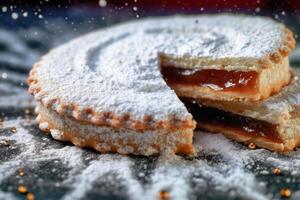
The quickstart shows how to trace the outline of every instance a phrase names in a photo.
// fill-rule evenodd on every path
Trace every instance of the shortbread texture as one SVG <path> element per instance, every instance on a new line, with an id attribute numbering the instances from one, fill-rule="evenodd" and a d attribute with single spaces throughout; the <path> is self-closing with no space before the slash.
<path id="1" fill-rule="evenodd" d="M 196 124 L 192 116 L 178 97 L 176 93 L 164 80 L 160 71 L 160 67 L 165 64 L 183 68 L 192 68 L 249 71 L 256 71 L 261 74 L 266 73 L 268 78 L 272 71 L 282 72 L 287 76 L 264 82 L 266 83 L 279 82 L 274 91 L 278 90 L 291 78 L 288 71 L 289 65 L 287 56 L 294 47 L 294 40 L 291 32 L 281 24 L 267 18 L 242 16 L 238 15 L 216 15 L 204 16 L 177 16 L 145 19 L 121 24 L 85 35 L 52 50 L 36 63 L 30 73 L 29 80 L 29 92 L 34 95 L 37 105 L 37 119 L 40 129 L 51 132 L 52 136 L 57 140 L 70 141 L 77 146 L 84 147 L 91 147 L 101 152 L 117 152 L 123 154 L 151 155 L 161 153 L 166 151 L 179 154 L 195 155 L 192 139 Z M 273 87 L 268 90 L 273 91 Z"/>
<path id="2" fill-rule="evenodd" d="M 286 40 L 287 36 L 284 26 L 270 19 L 257 17 L 226 15 L 213 15 L 209 16 L 183 16 L 145 19 L 118 25 L 107 29 L 94 32 L 74 40 L 51 51 L 38 62 L 34 74 L 38 83 L 32 81 L 30 88 L 39 100 L 53 103 L 53 109 L 57 110 L 62 103 L 75 105 L 78 111 L 89 108 L 98 113 L 113 113 L 116 118 L 123 117 L 129 115 L 133 120 L 144 121 L 149 115 L 154 122 L 172 119 L 182 121 L 190 121 L 192 117 L 178 98 L 173 90 L 169 88 L 161 76 L 159 69 L 160 59 L 168 57 L 170 61 L 178 59 L 182 60 L 189 59 L 185 63 L 190 66 L 194 65 L 212 68 L 221 66 L 217 63 L 223 63 L 222 67 L 226 69 L 255 70 L 268 66 L 269 56 L 277 54 L 279 50 L 288 52 L 290 48 Z M 193 58 L 200 58 L 202 59 L 191 63 Z M 36 87 L 41 88 L 41 92 L 34 91 Z M 71 110 L 68 114 L 74 114 Z"/>

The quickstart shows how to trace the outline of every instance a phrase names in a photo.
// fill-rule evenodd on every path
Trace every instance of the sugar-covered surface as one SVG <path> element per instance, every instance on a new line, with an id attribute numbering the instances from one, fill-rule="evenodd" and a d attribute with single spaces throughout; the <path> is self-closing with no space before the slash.
<path id="1" fill-rule="evenodd" d="M 273 153 L 262 149 L 251 150 L 245 146 L 229 140 L 220 135 L 215 135 L 199 132 L 195 134 L 195 143 L 199 156 L 192 160 L 179 156 L 171 158 L 159 157 L 153 157 L 123 156 L 115 154 L 100 154 L 92 150 L 77 148 L 68 143 L 59 142 L 42 133 L 34 122 L 32 98 L 27 94 L 27 86 L 25 82 L 30 65 L 35 61 L 35 57 L 43 53 L 55 45 L 87 30 L 84 26 L 82 31 L 74 33 L 70 27 L 65 23 L 62 36 L 53 34 L 53 29 L 40 27 L 30 27 L 18 32 L 14 32 L 2 27 L 0 31 L 9 32 L 5 38 L 0 37 L 0 115 L 4 121 L 0 129 L 0 200 L 19 200 L 27 198 L 18 192 L 18 185 L 25 185 L 28 191 L 33 193 L 37 199 L 68 199 L 80 199 L 91 200 L 102 199 L 156 199 L 160 190 L 169 191 L 171 199 L 280 199 L 279 191 L 283 188 L 289 188 L 292 192 L 292 199 L 300 199 L 300 176 L 299 172 L 300 162 L 300 150 L 286 155 Z M 283 174 L 279 176 L 274 175 L 272 171 L 273 167 L 279 167 Z M 292 64 L 299 63 L 300 54 L 294 54 Z M 1 55 L 9 55 L 14 58 L 18 54 L 19 61 L 7 59 Z M 23 50 L 16 53 L 15 46 L 21 46 Z M 32 37 L 23 38 L 24 34 Z M 24 173 L 23 177 L 20 173 L 21 169 Z"/>
<path id="2" fill-rule="evenodd" d="M 300 152 L 297 151 L 289 155 L 281 155 L 261 149 L 253 150 L 224 138 L 222 135 L 213 135 L 200 132 L 196 132 L 195 143 L 199 154 L 196 159 L 188 159 L 180 156 L 168 157 L 149 157 L 125 156 L 114 154 L 100 154 L 89 149 L 80 149 L 69 144 L 55 141 L 49 136 L 42 134 L 32 120 L 21 118 L 15 119 L 8 119 L 4 121 L 1 132 L 0 141 L 7 140 L 9 145 L 0 144 L 0 176 L 0 199 L 24 199 L 22 195 L 17 192 L 17 187 L 24 184 L 29 191 L 34 193 L 37 199 L 97 199 L 101 197 L 115 199 L 140 199 L 142 195 L 144 199 L 156 199 L 159 192 L 163 190 L 168 191 L 172 199 L 197 199 L 197 197 L 212 199 L 216 199 L 223 196 L 229 199 L 278 199 L 280 188 L 287 187 L 294 191 L 293 198 L 297 199 L 299 187 L 300 175 L 298 170 L 300 166 Z M 275 176 L 271 170 L 278 166 L 282 171 L 282 176 Z M 18 128 L 16 134 L 11 131 L 12 127 Z M 21 168 L 24 173 L 23 177 L 18 173 Z"/>
<path id="3" fill-rule="evenodd" d="M 284 27 L 280 24 L 267 18 L 232 15 L 205 15 L 203 16 L 175 16 L 160 18 L 149 18 L 115 26 L 111 28 L 94 32 L 53 50 L 43 58 L 36 70 L 40 86 L 48 99 L 60 99 L 64 102 L 76 104 L 81 108 L 91 108 L 97 112 L 112 112 L 118 115 L 129 114 L 140 120 L 149 115 L 156 121 L 166 120 L 170 115 L 184 121 L 190 116 L 184 106 L 178 99 L 175 93 L 165 83 L 159 71 L 159 59 L 162 54 L 173 58 L 182 57 L 192 58 L 199 57 L 210 59 L 240 58 L 250 58 L 254 60 L 250 66 L 257 61 L 283 47 Z M 160 101 L 163 95 L 164 100 Z"/>

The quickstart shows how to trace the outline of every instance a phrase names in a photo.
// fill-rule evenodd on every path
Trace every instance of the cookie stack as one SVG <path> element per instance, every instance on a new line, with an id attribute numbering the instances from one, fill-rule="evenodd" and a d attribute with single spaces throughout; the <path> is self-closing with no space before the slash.
<path id="1" fill-rule="evenodd" d="M 209 132 L 222 133 L 227 137 L 246 143 L 252 143 L 265 148 L 276 151 L 290 151 L 300 144 L 300 117 L 298 110 L 300 101 L 299 75 L 299 70 L 291 68 L 289 64 L 289 54 L 295 46 L 295 42 L 292 32 L 282 25 L 268 19 L 260 18 L 253 27 L 250 18 L 242 17 L 244 23 L 238 23 L 230 27 L 243 34 L 232 35 L 229 40 L 235 40 L 235 45 L 227 49 L 227 45 L 222 46 L 222 39 L 214 44 L 219 48 L 211 50 L 209 57 L 178 58 L 176 59 L 163 57 L 161 63 L 162 74 L 169 86 L 174 89 L 196 121 L 198 128 Z M 228 25 L 223 18 L 223 27 Z"/>
<path id="2" fill-rule="evenodd" d="M 44 131 L 49 132 L 56 140 L 69 141 L 78 146 L 93 148 L 101 152 L 116 152 L 124 154 L 151 155 L 164 152 L 195 155 L 193 144 L 193 131 L 198 128 L 213 132 L 220 132 L 230 138 L 247 143 L 251 143 L 276 151 L 290 151 L 300 143 L 300 117 L 297 111 L 300 99 L 300 83 L 297 78 L 300 71 L 289 67 L 289 54 L 295 46 L 295 41 L 291 32 L 284 25 L 267 18 L 236 15 L 204 15 L 202 16 L 176 16 L 146 19 L 129 22 L 91 33 L 74 40 L 51 51 L 36 63 L 29 76 L 29 92 L 34 95 L 37 105 L 36 111 L 39 127 Z"/>

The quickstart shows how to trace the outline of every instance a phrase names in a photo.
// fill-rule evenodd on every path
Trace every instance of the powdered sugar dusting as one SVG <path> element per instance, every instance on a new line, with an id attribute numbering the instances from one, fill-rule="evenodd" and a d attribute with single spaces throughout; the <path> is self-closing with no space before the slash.
<path id="1" fill-rule="evenodd" d="M 38 74 L 43 90 L 53 98 L 59 97 L 68 102 L 79 104 L 81 108 L 90 107 L 99 112 L 111 111 L 119 114 L 130 113 L 140 120 L 146 115 L 152 115 L 155 120 L 166 119 L 170 114 L 180 119 L 191 117 L 184 106 L 178 99 L 175 93 L 164 82 L 159 71 L 159 55 L 166 55 L 174 58 L 181 57 L 202 57 L 219 59 L 229 57 L 239 58 L 243 57 L 260 58 L 266 54 L 273 52 L 280 46 L 283 35 L 283 26 L 265 18 L 227 15 L 217 15 L 215 16 L 170 17 L 144 20 L 122 24 L 105 30 L 98 31 L 77 39 L 52 51 L 43 58 L 42 65 L 38 70 Z"/>
<path id="2" fill-rule="evenodd" d="M 3 183 L 14 178 L 16 172 L 20 167 L 25 169 L 25 181 L 9 182 L 9 184 L 24 184 L 30 189 L 38 186 L 37 194 L 44 185 L 49 189 L 64 187 L 68 188 L 55 199 L 88 199 L 92 192 L 105 196 L 108 192 L 116 197 L 126 197 L 130 199 L 157 199 L 158 193 L 163 190 L 168 191 L 171 199 L 192 199 L 200 196 L 204 198 L 215 197 L 224 195 L 229 198 L 258 199 L 278 199 L 277 191 L 268 187 L 268 181 L 262 177 L 272 176 L 272 167 L 280 167 L 284 174 L 293 174 L 296 178 L 299 174 L 300 158 L 299 150 L 287 155 L 273 153 L 263 149 L 251 150 L 244 146 L 229 140 L 219 134 L 212 134 L 201 132 L 195 132 L 195 145 L 199 154 L 196 159 L 188 160 L 180 156 L 174 156 L 148 157 L 124 156 L 116 154 L 101 154 L 88 150 L 66 145 L 65 143 L 58 142 L 43 134 L 37 129 L 32 129 L 35 125 L 31 123 L 24 126 L 25 121 L 21 118 L 17 120 L 4 120 L 4 129 L 16 128 L 17 132 L 0 135 L 0 140 L 6 139 L 10 142 L 10 146 L 6 147 L 8 152 L 14 152 L 14 148 L 19 151 L 12 156 L 8 156 L 0 165 L 0 197 L 6 197 L 10 199 L 17 199 L 13 191 L 14 185 L 9 189 L 2 190 Z M 35 174 L 41 171 L 48 171 L 54 174 L 47 177 Z M 56 181 L 52 187 L 51 176 L 62 177 L 60 181 Z M 39 180 L 37 185 L 30 185 L 26 178 L 30 180 Z M 52 164 L 52 168 L 46 169 L 39 167 Z M 290 179 L 290 184 L 298 180 Z"/>

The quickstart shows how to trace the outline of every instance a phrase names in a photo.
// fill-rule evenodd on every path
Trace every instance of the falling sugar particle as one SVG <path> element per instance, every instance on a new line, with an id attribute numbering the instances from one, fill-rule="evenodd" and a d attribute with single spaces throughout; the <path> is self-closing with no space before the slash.
<path id="1" fill-rule="evenodd" d="M 7 73 L 2 73 L 2 77 L 3 79 L 7 79 L 7 75 L 8 77 Z"/>
<path id="2" fill-rule="evenodd" d="M 40 13 L 38 16 L 39 19 L 42 19 L 43 17 L 42 13 L 41 15 Z"/>
<path id="3" fill-rule="evenodd" d="M 23 17 L 28 17 L 28 12 L 25 12 L 21 15 L 23 15 Z"/>
<path id="4" fill-rule="evenodd" d="M 15 13 L 15 12 L 11 14 L 12 19 L 16 20 L 17 18 L 18 20 L 19 15 L 18 17 L 18 13 Z"/>
<path id="5" fill-rule="evenodd" d="M 260 7 L 257 7 L 255 10 L 255 12 L 259 13 L 261 11 Z"/>
<path id="6" fill-rule="evenodd" d="M 137 11 L 138 9 L 135 5 L 133 8 L 134 11 Z"/>
<path id="7" fill-rule="evenodd" d="M 98 3 L 100 7 L 106 7 L 107 5 L 107 1 L 105 0 L 99 0 L 99 3 Z"/>
<path id="8" fill-rule="evenodd" d="M 280 13 L 284 16 L 287 14 L 285 13 L 287 12 L 283 11 Z"/>
<path id="9" fill-rule="evenodd" d="M 5 6 L 2 7 L 2 12 L 7 12 L 8 8 Z"/>

